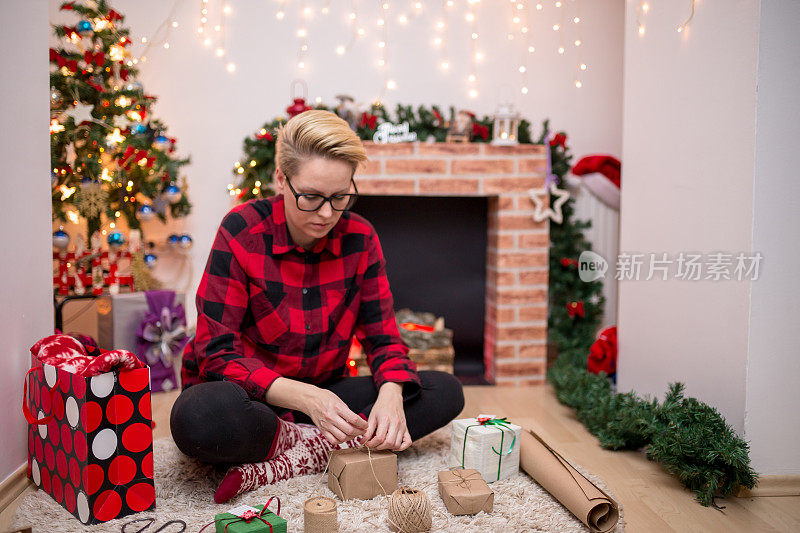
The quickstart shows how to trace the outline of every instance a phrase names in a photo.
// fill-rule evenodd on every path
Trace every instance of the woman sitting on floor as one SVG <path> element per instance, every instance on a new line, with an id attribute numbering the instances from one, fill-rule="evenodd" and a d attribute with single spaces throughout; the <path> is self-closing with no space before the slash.
<path id="1" fill-rule="evenodd" d="M 311 110 L 290 119 L 277 134 L 275 183 L 277 196 L 240 204 L 225 216 L 217 233 L 196 297 L 198 317 L 196 338 L 185 349 L 182 372 L 184 389 L 173 406 L 170 423 L 174 440 L 183 453 L 208 463 L 232 465 L 214 496 L 218 503 L 263 485 L 298 475 L 321 472 L 332 449 L 360 446 L 398 451 L 454 419 L 464 407 L 461 385 L 451 374 L 416 370 L 399 335 L 381 247 L 375 229 L 362 217 L 349 211 L 358 196 L 353 174 L 368 159 L 361 141 L 344 120 L 327 111 Z M 346 362 L 354 333 L 363 344 L 373 376 L 346 377 Z"/>

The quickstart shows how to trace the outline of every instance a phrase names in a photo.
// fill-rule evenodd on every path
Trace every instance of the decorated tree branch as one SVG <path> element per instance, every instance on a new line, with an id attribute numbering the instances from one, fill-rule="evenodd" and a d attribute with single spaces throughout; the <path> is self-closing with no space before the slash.
<path id="1" fill-rule="evenodd" d="M 102 225 L 103 217 L 111 221 L 124 216 L 131 229 L 140 229 L 140 221 L 157 217 L 166 222 L 166 216 L 180 217 L 189 213 L 191 206 L 186 194 L 186 183 L 179 174 L 180 168 L 190 161 L 176 156 L 175 139 L 166 135 L 166 126 L 151 115 L 156 98 L 146 93 L 137 79 L 136 63 L 127 48 L 130 44 L 129 30 L 122 26 L 125 17 L 109 7 L 105 0 L 62 3 L 61 10 L 74 12 L 78 20 L 74 26 L 54 26 L 54 33 L 61 44 L 50 49 L 51 119 L 50 123 L 53 216 L 55 220 L 76 222 L 76 213 L 87 220 L 88 240 Z"/>

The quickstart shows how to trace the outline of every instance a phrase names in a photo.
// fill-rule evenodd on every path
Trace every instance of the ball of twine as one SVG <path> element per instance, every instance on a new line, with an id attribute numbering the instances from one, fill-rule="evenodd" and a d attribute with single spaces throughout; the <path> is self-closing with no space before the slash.
<path id="1" fill-rule="evenodd" d="M 416 533 L 428 531 L 432 528 L 431 504 L 429 498 L 424 492 L 408 487 L 401 487 L 393 492 L 390 497 L 388 516 L 388 522 L 401 533 Z"/>
<path id="2" fill-rule="evenodd" d="M 320 496 L 308 499 L 304 505 L 304 530 L 308 533 L 321 533 L 334 532 L 338 531 L 337 506 L 335 499 Z"/>

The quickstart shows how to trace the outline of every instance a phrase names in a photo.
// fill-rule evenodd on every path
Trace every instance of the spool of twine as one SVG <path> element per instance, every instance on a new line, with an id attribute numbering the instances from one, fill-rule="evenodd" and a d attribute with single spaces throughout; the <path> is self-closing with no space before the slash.
<path id="1" fill-rule="evenodd" d="M 304 530 L 308 533 L 317 533 L 338 532 L 337 506 L 336 501 L 331 498 L 319 496 L 308 499 L 304 505 Z"/>
<path id="2" fill-rule="evenodd" d="M 429 531 L 432 526 L 431 505 L 430 501 L 425 493 L 409 487 L 401 487 L 393 492 L 390 498 L 388 516 L 389 523 L 400 533 L 417 533 Z"/>

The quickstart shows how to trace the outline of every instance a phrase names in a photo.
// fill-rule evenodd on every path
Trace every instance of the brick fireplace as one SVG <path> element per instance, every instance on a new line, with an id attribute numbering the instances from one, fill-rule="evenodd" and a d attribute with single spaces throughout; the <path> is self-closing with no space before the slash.
<path id="1" fill-rule="evenodd" d="M 485 377 L 498 385 L 525 385 L 542 383 L 545 379 L 549 232 L 547 222 L 536 223 L 533 218 L 534 206 L 527 189 L 544 187 L 547 162 L 544 145 L 497 146 L 481 143 L 419 143 L 378 144 L 364 142 L 371 162 L 357 176 L 359 192 L 364 195 L 407 196 L 481 196 L 489 198 L 484 347 Z"/>

